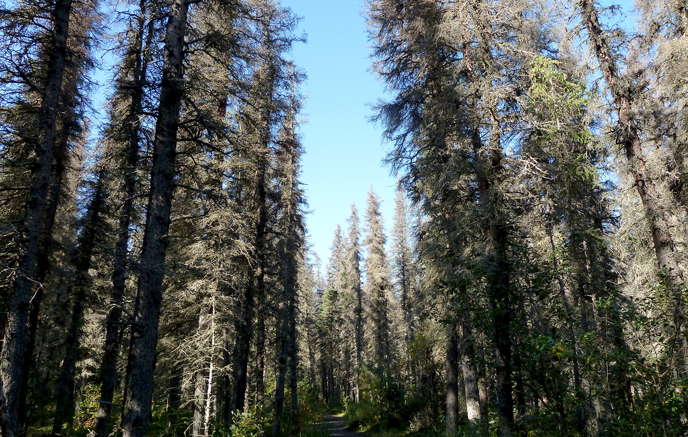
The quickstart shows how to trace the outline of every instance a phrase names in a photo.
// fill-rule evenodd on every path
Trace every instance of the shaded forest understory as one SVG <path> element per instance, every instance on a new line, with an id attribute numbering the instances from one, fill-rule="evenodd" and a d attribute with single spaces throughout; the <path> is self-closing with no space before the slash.
<path id="1" fill-rule="evenodd" d="M 0 3 L 0 436 L 327 436 L 326 414 L 343 411 L 346 424 L 374 435 L 573 436 L 683 436 L 688 428 L 687 212 L 688 202 L 688 11 L 684 0 L 637 0 L 637 14 L 625 18 L 591 0 L 367 0 L 365 8 L 372 48 L 372 69 L 386 87 L 388 100 L 376 103 L 375 121 L 383 127 L 388 166 L 400 178 L 391 230 L 386 236 L 379 198 L 371 188 L 362 216 L 354 204 L 345 225 L 337 228 L 325 268 L 309 249 L 304 222 L 306 201 L 300 180 L 302 147 L 298 135 L 304 74 L 289 58 L 291 46 L 305 39 L 297 34 L 298 19 L 277 0 L 54 1 L 19 0 Z M 106 50 L 115 60 L 107 90 L 96 90 L 99 54 Z M 107 106 L 94 109 L 91 97 L 98 91 L 109 95 Z"/>

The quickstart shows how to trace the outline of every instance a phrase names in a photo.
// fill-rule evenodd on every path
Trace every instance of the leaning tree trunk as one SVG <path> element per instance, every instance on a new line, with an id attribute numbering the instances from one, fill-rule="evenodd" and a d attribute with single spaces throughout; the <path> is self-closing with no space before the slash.
<path id="1" fill-rule="evenodd" d="M 3 417 L 3 437 L 15 437 L 19 431 L 19 422 L 20 392 L 25 370 L 24 358 L 31 293 L 33 288 L 37 257 L 40 249 L 40 237 L 48 199 L 49 186 L 51 177 L 55 144 L 57 112 L 64 74 L 69 30 L 69 19 L 72 7 L 72 0 L 55 0 L 53 11 L 54 26 L 45 87 L 43 93 L 40 114 L 40 122 L 41 130 L 36 152 L 38 158 L 34 170 L 31 186 L 31 197 L 23 221 L 23 230 L 22 253 L 20 258 L 13 292 L 10 299 L 2 352 L 0 359 L 0 375 L 3 393 L 0 405 Z"/>
<path id="2" fill-rule="evenodd" d="M 45 283 L 51 268 L 50 263 L 50 256 L 54 249 L 52 230 L 54 225 L 62 195 L 63 181 L 66 168 L 66 156 L 68 152 L 71 124 L 75 122 L 73 108 L 65 108 L 64 100 L 74 96 L 77 90 L 77 74 L 72 70 L 66 81 L 65 92 L 63 92 L 61 108 L 59 119 L 60 132 L 56 135 L 57 139 L 54 154 L 54 167 L 49 197 L 40 243 L 41 250 L 37 257 L 35 281 L 39 285 L 33 294 L 27 327 L 27 336 L 24 357 L 25 368 L 20 391 L 19 422 L 23 428 L 26 424 L 26 397 L 28 393 L 29 378 L 35 350 L 36 340 L 40 318 L 40 312 L 42 301 L 45 291 Z M 71 64 L 68 59 L 66 63 Z"/>
<path id="3" fill-rule="evenodd" d="M 19 420 L 21 427 L 25 427 L 27 418 L 26 403 L 26 397 L 28 393 L 31 368 L 34 361 L 34 355 L 42 301 L 45 291 L 46 280 L 51 270 L 50 257 L 55 249 L 52 231 L 56 221 L 58 209 L 63 199 L 63 188 L 69 160 L 70 143 L 79 127 L 79 116 L 76 112 L 79 77 L 84 73 L 80 70 L 84 60 L 80 53 L 84 45 L 78 46 L 80 40 L 85 39 L 85 27 L 78 21 L 89 19 L 82 11 L 71 15 L 70 21 L 80 24 L 75 34 L 68 38 L 67 45 L 67 54 L 65 58 L 65 70 L 56 125 L 59 129 L 56 133 L 56 139 L 53 162 L 53 172 L 40 243 L 41 250 L 38 254 L 35 281 L 39 285 L 33 294 L 27 329 L 27 336 L 24 362 L 25 367 L 20 394 Z"/>
<path id="4" fill-rule="evenodd" d="M 674 297 L 674 322 L 677 332 L 678 350 L 676 355 L 684 359 L 682 374 L 688 374 L 688 347 L 686 310 L 682 291 L 686 281 L 675 258 L 675 248 L 670 226 L 660 202 L 655 181 L 647 168 L 642 149 L 639 129 L 633 114 L 633 99 L 625 79 L 620 73 L 606 37 L 600 25 L 597 11 L 592 0 L 579 0 L 578 5 L 598 62 L 611 93 L 615 105 L 620 142 L 623 147 L 628 164 L 628 171 L 633 179 L 644 209 L 649 226 L 658 265 L 665 275 L 668 288 Z"/>
<path id="5" fill-rule="evenodd" d="M 162 76 L 158 117 L 155 135 L 145 233 L 143 238 L 138 285 L 138 305 L 132 332 L 130 352 L 130 367 L 126 385 L 126 395 L 122 423 L 124 437 L 144 437 L 148 432 L 153 390 L 153 375 L 162 297 L 162 286 L 164 275 L 164 267 L 174 188 L 176 147 L 183 87 L 184 40 L 189 3 L 185 0 L 174 0 L 170 9 L 165 38 L 165 56 Z"/>

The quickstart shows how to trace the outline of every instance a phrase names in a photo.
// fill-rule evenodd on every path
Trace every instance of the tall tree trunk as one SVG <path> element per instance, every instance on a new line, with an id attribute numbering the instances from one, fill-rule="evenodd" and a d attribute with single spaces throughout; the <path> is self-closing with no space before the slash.
<path id="1" fill-rule="evenodd" d="M 134 213 L 134 200 L 136 192 L 136 176 L 139 157 L 139 139 L 141 126 L 140 117 L 143 111 L 144 84 L 146 80 L 147 62 L 143 54 L 143 43 L 146 12 L 146 0 L 141 0 L 139 8 L 139 18 L 136 36 L 129 48 L 128 56 L 134 59 L 134 69 L 132 73 L 135 79 L 131 92 L 131 99 L 127 116 L 124 121 L 127 143 L 124 166 L 125 165 L 121 190 L 123 201 L 119 215 L 116 241 L 113 260 L 114 266 L 111 280 L 113 285 L 110 306 L 105 322 L 106 328 L 105 340 L 99 378 L 101 389 L 100 402 L 97 416 L 96 437 L 108 437 L 114 396 L 117 382 L 117 363 L 119 355 L 119 345 L 122 309 L 126 287 L 128 248 L 130 234 L 129 230 Z M 146 53 L 151 44 L 153 35 L 153 20 L 149 24 L 146 42 Z"/>
<path id="2" fill-rule="evenodd" d="M 483 432 L 485 435 L 489 435 L 488 405 L 488 381 L 485 367 L 485 353 L 483 347 L 478 347 L 478 357 L 481 364 L 478 367 L 478 376 L 480 407 L 481 416 L 483 419 L 481 423 Z"/>
<path id="3" fill-rule="evenodd" d="M 465 323 L 461 326 L 461 364 L 463 375 L 467 414 L 468 421 L 473 423 L 484 418 L 481 415 L 479 390 L 478 383 L 478 372 L 474 361 L 475 357 L 474 339 L 471 326 Z"/>
<path id="4" fill-rule="evenodd" d="M 232 401 L 233 395 L 231 380 L 229 372 L 222 372 L 222 387 L 220 390 L 221 401 L 220 416 L 223 431 L 228 432 L 231 422 Z M 231 357 L 229 344 L 225 344 L 222 354 L 223 354 L 223 368 L 225 369 L 229 368 L 232 363 L 232 357 Z"/>
<path id="5" fill-rule="evenodd" d="M 261 74 L 257 80 L 259 88 L 265 87 L 266 100 L 262 102 L 261 112 L 258 118 L 258 124 L 260 128 L 259 144 L 256 152 L 258 176 L 256 189 L 257 193 L 256 206 L 258 213 L 258 220 L 256 224 L 255 245 L 256 271 L 255 295 L 259 306 L 263 306 L 265 298 L 265 277 L 267 265 L 266 252 L 266 237 L 268 216 L 267 179 L 270 163 L 270 148 L 272 120 L 274 111 L 273 100 L 275 73 L 274 66 L 269 65 L 264 78 Z M 256 326 L 257 332 L 255 333 L 257 345 L 256 398 L 258 402 L 262 402 L 264 396 L 265 330 L 265 324 L 264 311 L 259 310 Z M 267 48 L 272 51 L 272 46 Z"/>
<path id="6" fill-rule="evenodd" d="M 170 379 L 167 403 L 167 423 L 168 435 L 172 436 L 176 435 L 176 430 L 178 418 L 177 413 L 181 403 L 181 389 L 183 373 L 183 369 L 181 365 L 178 364 L 174 366 L 173 374 L 172 374 Z"/>
<path id="7" fill-rule="evenodd" d="M 54 155 L 58 103 L 60 97 L 67 53 L 67 41 L 69 33 L 69 19 L 72 7 L 72 0 L 56 0 L 52 12 L 54 24 L 45 88 L 43 92 L 40 114 L 40 139 L 37 145 L 37 161 L 33 170 L 33 179 L 31 185 L 31 197 L 22 224 L 22 250 L 13 291 L 10 300 L 2 352 L 0 359 L 0 375 L 3 393 L 0 403 L 3 419 L 3 437 L 16 437 L 19 431 L 19 422 L 20 392 L 25 370 L 24 358 L 31 293 L 33 289 L 37 257 L 40 249 L 40 237 L 46 209 Z"/>
<path id="8" fill-rule="evenodd" d="M 193 416 L 191 427 L 191 437 L 200 437 L 204 435 L 204 415 L 208 382 L 210 377 L 209 366 L 210 361 L 208 358 L 212 357 L 212 353 L 208 354 L 204 344 L 200 343 L 198 345 L 201 355 L 194 377 Z M 210 317 L 208 303 L 204 300 L 208 297 L 203 296 L 200 311 L 197 330 L 197 334 L 199 338 L 204 337 L 204 332 L 207 328 L 209 317 Z"/>
<path id="9" fill-rule="evenodd" d="M 360 285 L 360 272 L 359 277 L 358 285 L 355 290 L 356 294 L 355 321 L 355 343 L 356 351 L 355 374 L 355 385 L 354 389 L 356 402 L 360 402 L 360 380 L 362 364 L 363 334 L 363 304 L 362 289 Z"/>
<path id="10" fill-rule="evenodd" d="M 286 247 L 283 259 L 283 300 L 280 317 L 281 319 L 277 345 L 278 349 L 275 397 L 275 421 L 272 432 L 272 437 L 279 437 L 281 430 L 281 424 L 284 402 L 284 394 L 288 364 L 292 366 L 292 371 L 296 374 L 296 353 L 290 350 L 296 346 L 295 331 L 296 308 L 297 298 L 297 263 L 296 256 L 297 244 L 294 240 L 296 231 L 294 222 L 294 217 L 290 217 L 288 212 L 287 220 L 291 222 L 288 229 Z M 292 393 L 292 402 L 298 410 L 298 399 L 293 397 L 295 393 Z M 296 205 L 287 205 L 287 210 L 292 209 Z"/>
<path id="11" fill-rule="evenodd" d="M 455 434 L 458 428 L 458 350 L 457 327 L 454 322 L 450 322 L 447 328 L 447 342 L 446 365 L 446 430 L 449 435 Z"/>
<path id="12" fill-rule="evenodd" d="M 479 201 L 486 213 L 484 228 L 486 242 L 485 251 L 488 265 L 487 270 L 488 295 L 493 312 L 494 340 L 496 347 L 496 369 L 497 409 L 499 421 L 498 436 L 503 437 L 511 436 L 514 420 L 513 403 L 511 334 L 510 330 L 511 318 L 510 272 L 507 258 L 508 236 L 506 227 L 497 212 L 500 194 L 493 192 L 495 179 L 502 173 L 499 122 L 492 116 L 490 120 L 492 130 L 489 161 L 482 163 L 483 167 L 478 171 L 478 181 Z M 474 153 L 484 153 L 482 141 L 478 129 L 473 128 L 471 140 Z"/>
<path id="13" fill-rule="evenodd" d="M 410 348 L 412 337 L 412 317 L 409 293 L 410 286 L 408 276 L 408 266 L 402 266 L 401 283 L 401 303 L 404 325 L 404 392 L 407 392 L 411 379 L 411 355 Z"/>
<path id="14" fill-rule="evenodd" d="M 66 156 L 68 152 L 71 131 L 75 122 L 74 108 L 65 104 L 65 100 L 69 99 L 73 102 L 77 89 L 78 72 L 74 68 L 74 60 L 72 55 L 68 52 L 65 69 L 67 73 L 62 95 L 61 108 L 57 123 L 60 129 L 56 136 L 56 142 L 54 156 L 54 166 L 47 208 L 40 243 L 41 250 L 38 254 L 36 266 L 36 281 L 38 286 L 32 296 L 27 329 L 27 337 L 24 358 L 25 365 L 19 399 L 19 421 L 22 428 L 26 427 L 26 405 L 30 375 L 35 349 L 37 332 L 40 321 L 40 310 L 46 286 L 46 280 L 50 271 L 50 256 L 54 249 L 52 230 L 54 226 L 58 208 L 62 197 L 63 181 L 66 168 Z"/>
<path id="15" fill-rule="evenodd" d="M 150 192 L 147 211 L 146 224 L 142 247 L 138 288 L 138 304 L 135 323 L 132 327 L 131 350 L 131 364 L 126 385 L 127 397 L 125 401 L 122 425 L 125 437 L 144 437 L 148 431 L 153 389 L 153 377 L 164 272 L 164 266 L 174 187 L 176 147 L 180 108 L 184 91 L 183 84 L 184 40 L 189 3 L 185 0 L 173 0 L 170 10 L 165 39 L 165 50 L 158 116 L 154 145 Z"/>
<path id="16" fill-rule="evenodd" d="M 335 385 L 336 383 L 335 379 L 334 364 L 335 366 L 334 359 L 334 354 L 331 348 L 330 351 L 330 357 L 332 357 L 327 366 L 327 378 L 328 384 L 327 388 L 328 392 L 328 404 L 333 405 L 336 401 Z"/>
<path id="17" fill-rule="evenodd" d="M 207 382 L 205 374 L 206 371 L 205 366 L 205 359 L 200 369 L 195 372 L 194 382 L 193 411 L 193 415 L 191 427 L 191 437 L 199 437 L 203 436 L 203 422 L 204 404 Z"/>
<path id="18" fill-rule="evenodd" d="M 233 351 L 234 359 L 234 394 L 232 400 L 231 411 L 243 411 L 245 403 L 246 390 L 248 379 L 248 366 L 252 328 L 253 310 L 254 301 L 253 296 L 253 287 L 249 284 L 245 289 L 244 298 L 240 308 L 241 314 L 237 319 L 235 323 L 236 337 L 235 346 Z"/>
<path id="19" fill-rule="evenodd" d="M 264 378 L 265 368 L 265 328 L 264 311 L 257 311 L 256 332 L 256 367 L 255 371 L 256 383 L 256 404 L 262 404 L 264 400 L 265 386 Z"/>
<path id="20" fill-rule="evenodd" d="M 255 274 L 250 276 L 255 278 L 255 284 L 250 280 L 247 286 L 244 301 L 244 318 L 240 323 L 240 328 L 243 335 L 238 335 L 236 348 L 237 364 L 235 368 L 235 401 L 234 410 L 243 409 L 247 384 L 246 373 L 248 369 L 248 364 L 251 335 L 262 336 L 261 332 L 252 333 L 253 330 L 261 328 L 264 334 L 265 328 L 263 314 L 259 315 L 259 320 L 257 324 L 253 325 L 254 307 L 256 300 L 260 304 L 264 298 L 265 292 L 265 270 L 266 266 L 265 249 L 265 237 L 267 222 L 267 205 L 266 176 L 268 164 L 267 159 L 269 138 L 262 137 L 258 152 L 258 175 L 256 185 L 257 196 L 255 205 L 259 212 L 255 233 L 255 253 L 256 265 Z M 262 353 L 259 363 L 258 376 L 259 382 L 257 387 L 264 391 L 264 383 L 263 379 L 264 365 L 264 338 L 257 339 L 258 348 L 257 352 Z"/>
<path id="21" fill-rule="evenodd" d="M 320 383 L 321 381 L 320 387 L 322 394 L 323 399 L 328 405 L 330 402 L 327 379 L 327 365 L 328 361 L 324 356 L 321 357 L 320 370 Z"/>
<path id="22" fill-rule="evenodd" d="M 257 356 L 256 365 L 256 399 L 258 403 L 262 402 L 264 395 L 265 344 L 265 306 L 263 305 L 265 298 L 265 274 L 266 266 L 265 243 L 265 238 L 268 215 L 267 207 L 266 176 L 268 163 L 263 156 L 260 160 L 260 175 L 258 179 L 258 201 L 259 218 L 256 229 L 256 241 L 255 248 L 257 264 L 256 273 L 255 293 L 257 304 L 262 308 L 257 310 L 257 320 L 255 326 L 256 350 Z M 265 151 L 261 150 L 259 153 L 263 155 L 267 149 L 267 143 L 262 145 Z"/>
<path id="23" fill-rule="evenodd" d="M 315 339 L 312 331 L 312 327 L 314 324 L 312 320 L 306 320 L 306 332 L 307 348 L 309 363 L 309 373 L 311 385 L 311 388 L 314 400 L 318 401 L 317 379 L 316 375 L 317 369 L 317 364 L 315 354 L 315 347 L 314 343 Z"/>
<path id="24" fill-rule="evenodd" d="M 292 326 L 290 329 L 290 348 L 289 365 L 290 379 L 291 401 L 291 413 L 293 428 L 293 432 L 296 436 L 300 434 L 300 421 L 299 412 L 298 389 L 298 351 L 296 333 L 296 321 L 294 316 L 291 322 Z"/>
<path id="25" fill-rule="evenodd" d="M 212 410 L 213 390 L 213 386 L 215 366 L 214 355 L 216 338 L 215 331 L 215 324 L 216 310 L 215 301 L 214 298 L 212 302 L 211 337 L 211 351 L 209 359 L 209 365 L 207 383 L 205 408 L 204 413 L 204 437 L 209 437 L 210 433 L 210 422 Z"/>
<path id="26" fill-rule="evenodd" d="M 638 125 L 633 115 L 633 101 L 627 81 L 621 74 L 599 21 L 597 10 L 592 0 L 579 0 L 578 5 L 581 11 L 581 15 L 598 62 L 613 99 L 617 115 L 618 130 L 620 135 L 619 143 L 623 146 L 628 164 L 628 170 L 633 179 L 644 209 L 649 226 L 658 265 L 665 275 L 668 287 L 674 297 L 674 322 L 678 335 L 675 356 L 684 360 L 682 374 L 688 374 L 688 346 L 686 312 L 682 290 L 685 286 L 685 280 L 674 256 L 675 247 L 669 224 L 664 211 L 660 204 L 655 182 L 647 168 L 642 149 Z"/>
<path id="27" fill-rule="evenodd" d="M 496 371 L 497 393 L 497 407 L 500 424 L 498 433 L 500 437 L 507 437 L 511 435 L 514 421 L 512 386 L 512 356 L 510 330 L 511 316 L 509 288 L 509 269 L 506 259 L 506 231 L 498 225 L 494 231 L 492 240 L 495 245 L 495 252 L 492 259 L 495 270 L 494 275 L 490 280 L 490 295 L 492 307 L 494 312 L 493 321 L 495 332 L 495 341 L 497 349 L 497 364 Z"/>
<path id="28" fill-rule="evenodd" d="M 79 357 L 79 339 L 83 325 L 84 317 L 84 305 L 91 280 L 89 272 L 92 264 L 92 258 L 96 245 L 97 239 L 96 235 L 100 230 L 98 226 L 101 213 L 104 208 L 104 174 L 101 170 L 99 175 L 95 193 L 87 214 L 85 226 L 79 238 L 75 264 L 76 276 L 72 286 L 72 311 L 71 320 L 65 340 L 65 357 L 62 364 L 62 372 L 58 386 L 57 401 L 52 432 L 55 437 L 61 435 L 63 426 L 72 423 L 74 413 L 76 365 Z"/>

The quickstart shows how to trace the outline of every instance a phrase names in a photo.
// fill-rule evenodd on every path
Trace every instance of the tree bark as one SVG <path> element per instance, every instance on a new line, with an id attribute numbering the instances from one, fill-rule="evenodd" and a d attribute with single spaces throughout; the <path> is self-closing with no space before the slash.
<path id="1" fill-rule="evenodd" d="M 485 252 L 487 260 L 487 272 L 488 294 L 493 313 L 494 339 L 496 347 L 496 375 L 497 409 L 499 421 L 498 437 L 510 437 L 514 421 L 513 404 L 511 336 L 510 330 L 511 318 L 510 270 L 507 258 L 507 228 L 495 211 L 499 207 L 493 203 L 501 201 L 494 197 L 500 195 L 493 192 L 494 179 L 502 172 L 501 155 L 501 147 L 499 135 L 499 122 L 492 116 L 490 120 L 492 130 L 489 161 L 483 163 L 478 172 L 478 181 L 479 203 L 486 210 L 484 224 L 485 240 Z M 471 140 L 474 153 L 484 153 L 482 141 L 478 129 L 473 128 Z"/>
<path id="2" fill-rule="evenodd" d="M 51 178 L 55 145 L 57 112 L 64 74 L 69 30 L 69 19 L 72 7 L 72 0 L 56 0 L 52 12 L 54 23 L 45 89 L 43 93 L 40 114 L 40 139 L 37 148 L 37 161 L 33 170 L 33 179 L 31 185 L 31 197 L 23 221 L 21 254 L 12 295 L 10 299 L 8 315 L 0 361 L 0 375 L 3 393 L 0 403 L 3 419 L 3 437 L 16 437 L 19 431 L 19 408 L 21 404 L 20 393 L 26 367 L 24 361 L 30 301 L 33 288 L 37 257 L 40 249 L 40 236 L 46 210 L 49 186 Z"/>
<path id="3" fill-rule="evenodd" d="M 265 334 L 264 311 L 259 310 L 257 315 L 256 328 L 256 387 L 256 404 L 260 405 L 264 402 L 265 384 L 264 380 L 265 366 Z"/>
<path id="4" fill-rule="evenodd" d="M 268 163 L 265 158 L 268 147 L 267 140 L 264 139 L 261 148 L 258 152 L 260 156 L 259 161 L 259 173 L 257 190 L 258 192 L 257 205 L 259 213 L 259 217 L 256 229 L 256 238 L 255 249 L 257 265 L 256 272 L 255 295 L 259 306 L 263 307 L 263 303 L 265 299 L 265 274 L 266 266 L 265 243 L 265 238 L 268 214 L 267 208 L 266 175 Z M 257 310 L 257 320 L 255 326 L 255 330 L 257 361 L 256 376 L 256 399 L 258 403 L 262 402 L 264 397 L 265 340 L 265 326 L 264 311 Z M 270 130 L 266 126 L 264 130 Z"/>
<path id="5" fill-rule="evenodd" d="M 296 436 L 300 434 L 300 421 L 299 412 L 298 389 L 298 352 L 295 323 L 296 325 L 295 313 L 291 323 L 292 325 L 290 329 L 290 347 L 289 366 L 290 378 L 291 400 L 291 413 L 293 428 L 293 432 Z"/>
<path id="6" fill-rule="evenodd" d="M 205 360 L 203 360 L 203 364 L 201 369 L 199 369 L 195 372 L 193 406 L 193 415 L 191 427 L 191 437 L 199 437 L 203 436 L 204 403 L 206 391 L 207 382 L 205 374 Z"/>
<path id="7" fill-rule="evenodd" d="M 355 374 L 355 384 L 354 389 L 356 402 L 360 402 L 360 379 L 362 363 L 363 335 L 363 303 L 362 290 L 360 284 L 360 272 L 357 271 L 359 279 L 357 287 L 355 288 L 356 296 L 355 319 L 355 343 L 356 351 Z"/>
<path id="8" fill-rule="evenodd" d="M 351 273 L 351 282 L 355 301 L 354 314 L 354 333 L 355 351 L 354 374 L 354 396 L 355 402 L 360 402 L 360 378 L 362 363 L 363 337 L 363 300 L 361 284 L 360 260 L 358 220 L 356 205 L 352 203 L 351 210 L 349 234 L 349 242 L 350 246 L 348 256 L 348 262 Z"/>
<path id="9" fill-rule="evenodd" d="M 45 292 L 46 280 L 51 269 L 50 256 L 55 249 L 52 232 L 62 196 L 63 181 L 66 168 L 66 161 L 73 124 L 76 123 L 74 112 L 74 97 L 77 92 L 77 85 L 78 73 L 75 69 L 73 55 L 68 53 L 65 61 L 67 73 L 60 104 L 60 112 L 57 123 L 59 130 L 56 135 L 56 142 L 53 163 L 53 173 L 44 223 L 40 240 L 41 250 L 38 254 L 36 266 L 36 278 L 37 288 L 33 294 L 27 327 L 27 337 L 24 358 L 25 366 L 20 393 L 19 420 L 21 428 L 25 428 L 27 419 L 26 400 L 34 354 L 38 327 L 40 323 L 40 311 L 43 297 Z"/>
<path id="10" fill-rule="evenodd" d="M 104 173 L 100 172 L 94 196 L 88 211 L 85 226 L 80 236 L 76 256 L 76 277 L 73 283 L 71 295 L 73 300 L 71 320 L 65 340 L 65 357 L 62 364 L 62 370 L 56 398 L 57 402 L 53 424 L 52 435 L 57 436 L 61 435 L 63 426 L 72 423 L 74 414 L 76 365 L 79 358 L 79 339 L 83 325 L 84 313 L 84 305 L 91 280 L 89 273 L 92 263 L 92 256 L 94 252 L 97 240 L 96 234 L 101 230 L 98 225 L 100 215 L 104 208 Z"/>
<path id="11" fill-rule="evenodd" d="M 131 364 L 126 385 L 127 397 L 125 401 L 122 424 L 125 437 L 144 437 L 148 431 L 153 389 L 153 378 L 164 273 L 164 267 L 174 187 L 176 147 L 180 108 L 184 91 L 183 84 L 184 40 L 189 3 L 185 0 L 173 0 L 170 10 L 165 39 L 165 55 L 161 85 L 159 109 L 154 144 L 150 192 L 148 203 L 145 232 L 142 247 L 138 288 L 138 306 L 131 341 Z"/>
<path id="12" fill-rule="evenodd" d="M 315 339 L 312 331 L 312 327 L 315 322 L 310 318 L 306 320 L 305 331 L 306 329 L 307 350 L 309 362 L 309 370 L 312 394 L 315 401 L 319 400 L 318 399 L 317 380 L 316 374 L 317 370 L 317 364 L 315 354 L 315 347 L 314 343 Z"/>
<path id="13" fill-rule="evenodd" d="M 247 376 L 252 326 L 254 298 L 253 293 L 253 287 L 249 284 L 245 289 L 244 298 L 240 309 L 241 315 L 235 320 L 236 340 L 233 352 L 234 358 L 234 395 L 232 401 L 231 411 L 243 411 L 245 403 L 246 389 L 248 380 Z"/>
<path id="14" fill-rule="evenodd" d="M 480 404 L 480 399 L 478 383 L 478 376 L 477 369 L 474 362 L 475 355 L 474 340 L 471 325 L 464 323 L 461 330 L 461 364 L 463 375 L 467 414 L 469 422 L 474 423 L 482 419 Z"/>
<path id="15" fill-rule="evenodd" d="M 215 365 L 214 357 L 215 343 L 215 320 L 216 312 L 215 303 L 213 299 L 212 308 L 211 333 L 211 353 L 209 359 L 210 360 L 209 365 L 208 373 L 206 394 L 204 416 L 204 437 L 209 437 L 210 433 L 210 422 L 212 410 L 213 388 Z"/>
<path id="16" fill-rule="evenodd" d="M 99 378 L 101 389 L 99 409 L 97 414 L 96 437 L 108 437 L 114 396 L 117 382 L 117 364 L 119 353 L 119 343 L 123 304 L 126 287 L 128 248 L 130 234 L 129 229 L 134 213 L 134 199 L 136 192 L 136 173 L 139 156 L 140 117 L 143 110 L 143 86 L 146 80 L 147 63 L 143 56 L 143 42 L 146 12 L 146 1 L 142 0 L 139 7 L 139 20 L 135 41 L 130 45 L 129 56 L 134 58 L 134 72 L 135 82 L 131 92 L 131 99 L 127 116 L 124 121 L 127 144 L 125 155 L 125 165 L 121 189 L 123 200 L 118 220 L 117 239 L 113 256 L 114 266 L 111 281 L 113 286 L 109 310 L 106 319 L 106 329 L 104 349 Z M 153 33 L 153 21 L 151 21 L 148 30 L 146 49 L 151 45 Z"/>
<path id="17" fill-rule="evenodd" d="M 281 430 L 281 424 L 284 401 L 284 394 L 287 369 L 289 363 L 292 370 L 292 384 L 294 384 L 296 371 L 296 351 L 292 351 L 296 346 L 296 336 L 295 327 L 297 296 L 297 264 L 296 255 L 297 247 L 294 211 L 295 205 L 286 205 L 288 226 L 286 246 L 283 258 L 283 306 L 281 310 L 281 328 L 278 334 L 278 362 L 276 378 L 275 403 L 275 421 L 272 432 L 272 437 L 279 437 Z M 296 405 L 296 414 L 298 414 L 298 399 L 292 392 L 292 406 Z"/>
<path id="18" fill-rule="evenodd" d="M 453 435 L 457 432 L 458 426 L 458 349 L 457 328 L 455 322 L 451 322 L 447 329 L 447 342 L 446 365 L 446 430 L 448 435 Z"/>
<path id="19" fill-rule="evenodd" d="M 168 431 L 167 435 L 173 436 L 176 435 L 177 420 L 178 420 L 177 414 L 181 401 L 181 390 L 183 370 L 180 364 L 174 367 L 173 373 L 170 380 L 167 404 L 167 425 Z"/>
<path id="20" fill-rule="evenodd" d="M 643 153 L 638 124 L 633 116 L 633 98 L 628 86 L 625 86 L 599 21 L 598 13 L 592 0 L 579 0 L 578 5 L 580 9 L 583 23 L 586 27 L 596 57 L 613 98 L 617 114 L 619 141 L 623 148 L 628 164 L 628 169 L 633 179 L 644 209 L 648 222 L 659 269 L 663 271 L 666 276 L 667 285 L 674 299 L 674 320 L 675 328 L 678 333 L 678 343 L 676 355 L 684 360 L 682 374 L 688 374 L 688 346 L 686 312 L 682 290 L 685 286 L 685 280 L 674 256 L 675 247 L 669 224 L 660 202 L 655 182 L 647 168 Z"/>

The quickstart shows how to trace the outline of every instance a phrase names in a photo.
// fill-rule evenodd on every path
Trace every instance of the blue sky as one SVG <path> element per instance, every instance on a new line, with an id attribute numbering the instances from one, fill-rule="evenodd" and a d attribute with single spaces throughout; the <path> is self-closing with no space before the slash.
<path id="1" fill-rule="evenodd" d="M 314 249 L 325 264 L 329 257 L 334 232 L 337 222 L 346 228 L 352 202 L 356 202 L 362 222 L 366 199 L 371 183 L 382 200 L 382 212 L 388 230 L 392 225 L 396 180 L 381 163 L 385 154 L 381 141 L 381 130 L 366 120 L 373 114 L 369 106 L 383 94 L 382 86 L 369 70 L 370 64 L 367 35 L 362 1 L 306 0 L 282 0 L 283 6 L 290 7 L 295 14 L 302 17 L 300 29 L 308 34 L 308 43 L 295 45 L 292 59 L 307 72 L 308 79 L 301 89 L 306 98 L 304 116 L 308 121 L 301 126 L 302 142 L 306 151 L 302 164 L 303 170 L 302 180 L 305 186 L 311 214 L 307 215 L 307 226 Z"/>
<path id="2" fill-rule="evenodd" d="M 282 4 L 302 18 L 299 29 L 308 35 L 308 44 L 297 44 L 293 50 L 293 60 L 309 75 L 301 90 L 306 97 L 304 115 L 307 120 L 301 127 L 302 142 L 306 151 L 303 161 L 303 180 L 311 213 L 307 217 L 307 225 L 313 247 L 325 265 L 329 257 L 333 235 L 337 222 L 346 228 L 351 203 L 356 202 L 362 222 L 366 198 L 371 183 L 382 200 L 382 212 L 388 232 L 392 225 L 396 179 L 381 162 L 385 155 L 385 149 L 381 141 L 381 129 L 367 120 L 373 114 L 370 105 L 383 95 L 383 87 L 370 71 L 369 47 L 362 1 L 308 0 L 282 0 Z M 602 0 L 603 5 L 619 4 L 628 12 L 632 7 L 632 0 Z"/>
<path id="3" fill-rule="evenodd" d="M 296 15 L 302 17 L 298 33 L 305 32 L 309 42 L 295 44 L 292 54 L 294 60 L 309 76 L 301 88 L 306 100 L 302 116 L 306 121 L 299 130 L 306 153 L 302 161 L 303 176 L 310 213 L 307 217 L 307 225 L 313 247 L 325 265 L 330 255 L 330 247 L 337 222 L 346 229 L 352 201 L 357 204 L 362 225 L 367 195 L 371 184 L 382 200 L 382 212 L 388 232 L 392 225 L 396 179 L 381 162 L 386 153 L 381 140 L 382 130 L 367 120 L 373 113 L 369 106 L 383 96 L 383 87 L 370 71 L 369 46 L 364 15 L 363 0 L 280 0 L 283 6 L 291 8 Z M 632 7 L 632 0 L 602 0 L 603 5 L 620 4 L 627 11 Z M 99 70 L 96 78 L 102 85 L 107 83 L 110 72 Z M 95 107 L 99 109 L 105 100 L 102 88 L 95 98 Z M 107 55 L 103 60 L 106 66 L 112 62 Z"/>

